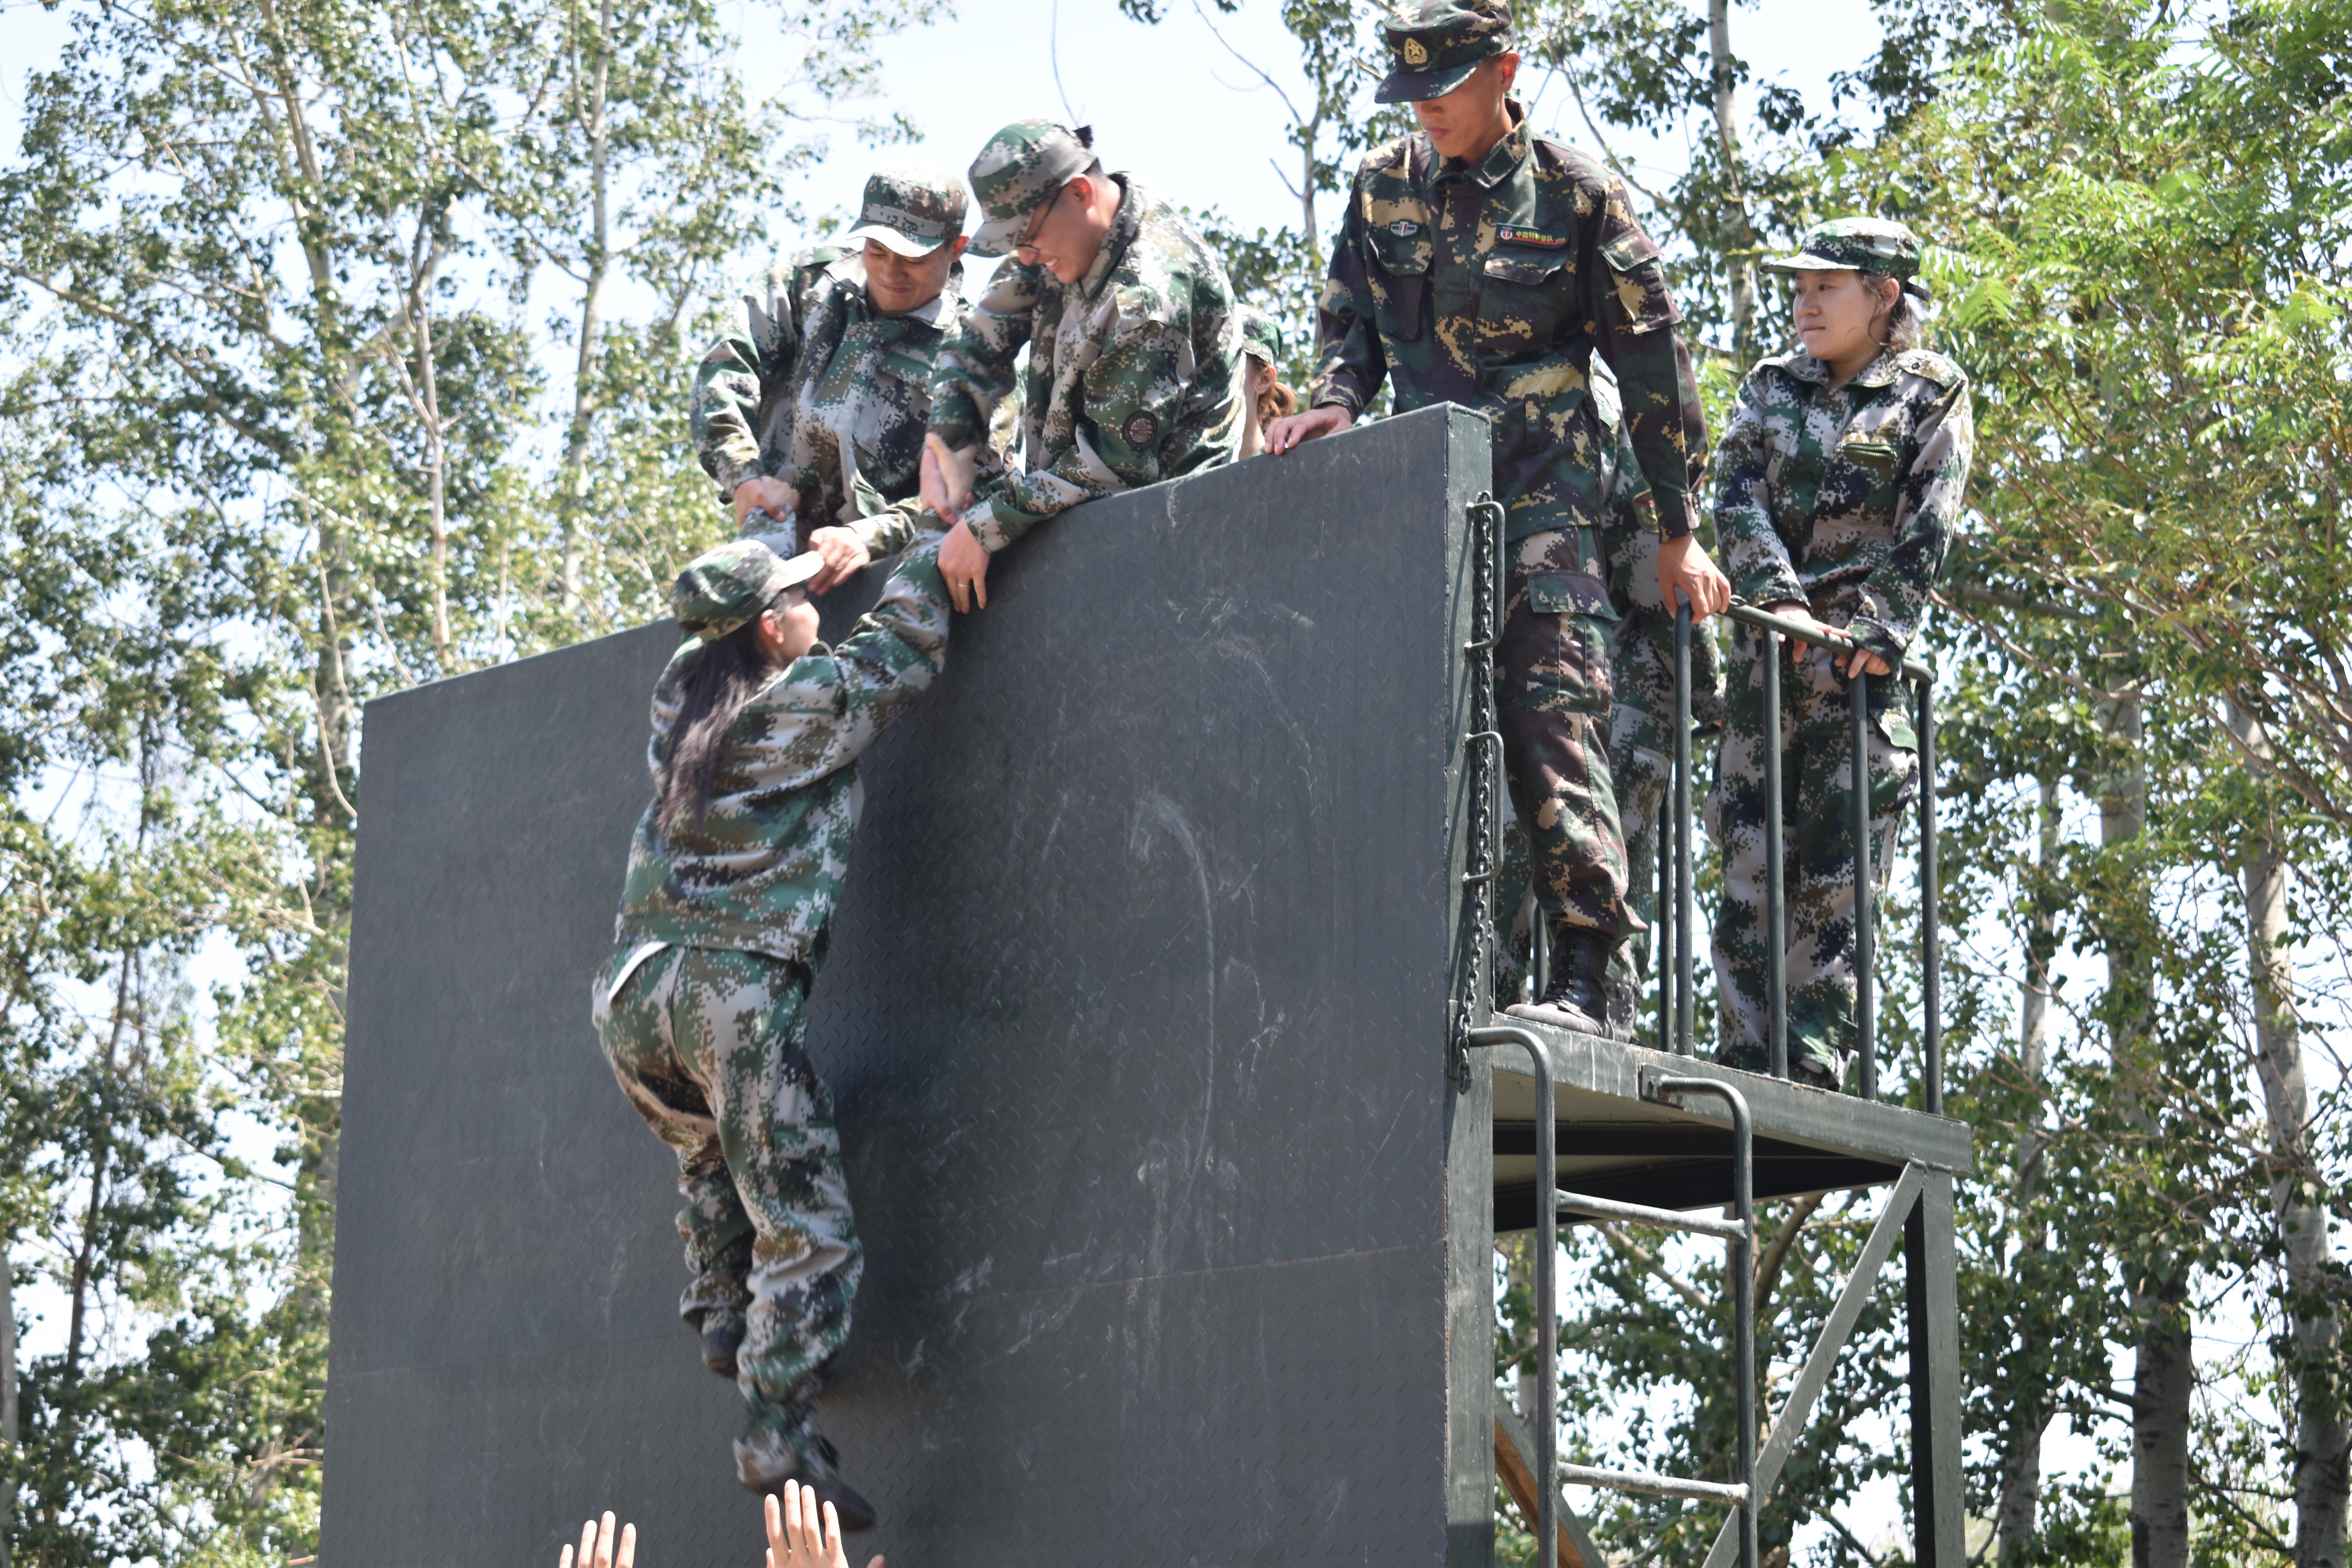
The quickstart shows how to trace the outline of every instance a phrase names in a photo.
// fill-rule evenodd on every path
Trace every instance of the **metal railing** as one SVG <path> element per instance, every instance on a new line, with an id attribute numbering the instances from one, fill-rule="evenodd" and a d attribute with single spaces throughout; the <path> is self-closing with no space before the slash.
<path id="1" fill-rule="evenodd" d="M 1943 1113 L 1943 1068 L 1939 1008 L 1939 931 L 1935 798 L 1934 674 L 1924 663 L 1906 658 L 1898 670 L 1876 679 L 1858 669 L 1850 679 L 1851 829 L 1855 846 L 1856 1041 L 1861 1097 L 1878 1099 L 1874 905 L 1868 757 L 1869 684 L 1873 679 L 1904 679 L 1913 686 L 1921 778 L 1918 797 L 1922 978 L 1923 1096 L 1929 1114 Z M 1675 616 L 1673 782 L 1660 838 L 1660 894 L 1653 943 L 1658 967 L 1660 1041 L 1679 1055 L 1694 1054 L 1694 903 L 1690 656 L 1693 617 L 1686 603 Z M 1763 646 L 1765 841 L 1769 845 L 1765 917 L 1769 999 L 1768 1062 L 1771 1077 L 1788 1079 L 1785 860 L 1780 647 L 1782 637 L 1852 653 L 1859 646 L 1843 631 L 1799 623 L 1735 601 L 1727 616 L 1759 634 Z"/>

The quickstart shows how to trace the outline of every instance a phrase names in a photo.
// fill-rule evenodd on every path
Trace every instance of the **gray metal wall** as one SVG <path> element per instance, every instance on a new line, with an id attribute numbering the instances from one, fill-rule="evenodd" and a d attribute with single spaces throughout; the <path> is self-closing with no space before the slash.
<path id="1" fill-rule="evenodd" d="M 1000 1563 L 1483 1563 L 1488 1545 L 1486 1213 L 1491 1167 L 1484 1088 L 1455 1096 L 1443 1075 L 1459 868 L 1465 503 L 1486 483 L 1486 426 L 1435 409 L 1301 450 L 1094 505 L 1041 529 L 993 565 L 989 609 L 957 620 L 947 677 L 872 753 L 852 883 L 812 1005 L 813 1056 L 835 1089 L 868 1269 L 824 1423 L 884 1522 L 858 1545 L 909 1568 Z M 645 697 L 673 639 L 656 626 L 394 696 L 369 706 L 354 934 L 322 1555 L 327 1566 L 547 1563 L 583 1515 L 606 1506 L 638 1522 L 647 1568 L 757 1562 L 756 1505 L 731 1477 L 734 1391 L 703 1371 L 674 1305 L 680 1283 L 671 1157 L 623 1104 L 588 1026 L 588 978 L 607 948 L 629 826 L 642 806 Z M 878 574 L 835 595 L 870 601 Z"/>

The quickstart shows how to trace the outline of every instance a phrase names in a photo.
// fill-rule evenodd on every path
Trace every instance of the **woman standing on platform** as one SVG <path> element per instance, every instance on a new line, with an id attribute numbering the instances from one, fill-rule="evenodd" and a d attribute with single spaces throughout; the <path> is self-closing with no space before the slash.
<path id="1" fill-rule="evenodd" d="M 1903 812 L 1919 787 L 1917 745 L 1897 670 L 1914 637 L 1963 499 L 1974 440 L 1967 377 L 1952 361 L 1919 344 L 1927 287 L 1916 280 L 1921 244 L 1902 223 L 1855 216 L 1820 225 L 1795 253 L 1762 264 L 1794 279 L 1793 325 L 1802 349 L 1760 361 L 1747 377 L 1718 450 L 1717 525 L 1725 564 L 1739 598 L 1795 621 L 1839 630 L 1853 640 L 1851 653 L 1785 638 L 1780 651 L 1783 842 L 1765 842 L 1762 633 L 1738 626 L 1729 666 L 1726 734 L 1706 808 L 1708 830 L 1723 854 L 1724 897 L 1713 940 L 1722 1019 L 1721 1060 L 1761 1071 L 1768 1061 L 1769 941 L 1784 944 L 1790 1069 L 1798 1081 L 1837 1089 L 1855 1039 L 1856 944 L 1850 742 L 1855 670 L 1868 677 L 1869 801 L 1874 868 L 1884 868 Z M 1768 855 L 1784 856 L 1785 921 L 1780 933 L 1766 931 Z"/>

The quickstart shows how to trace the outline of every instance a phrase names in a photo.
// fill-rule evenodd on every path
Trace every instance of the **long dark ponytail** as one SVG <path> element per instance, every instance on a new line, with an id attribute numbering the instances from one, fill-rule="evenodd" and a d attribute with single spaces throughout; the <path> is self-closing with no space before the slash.
<path id="1" fill-rule="evenodd" d="M 661 774 L 656 826 L 665 836 L 681 816 L 698 822 L 711 803 L 727 733 L 776 668 L 759 638 L 758 617 L 705 646 L 699 660 L 684 683 Z M 788 589 L 771 607 L 781 607 L 793 593 Z"/>

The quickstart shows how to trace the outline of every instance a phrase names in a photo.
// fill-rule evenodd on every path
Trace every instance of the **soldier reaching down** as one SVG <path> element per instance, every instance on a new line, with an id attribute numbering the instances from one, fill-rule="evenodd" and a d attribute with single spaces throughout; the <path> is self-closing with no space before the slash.
<path id="1" fill-rule="evenodd" d="M 1855 866 L 1850 812 L 1850 733 L 1857 676 L 1889 678 L 1914 639 L 1964 495 L 1974 440 L 1967 377 L 1950 359 L 1918 345 L 1919 242 L 1902 223 L 1849 217 L 1816 226 L 1794 254 L 1764 264 L 1795 278 L 1794 323 L 1803 349 L 1761 360 L 1748 375 L 1725 435 L 1717 474 L 1718 536 L 1741 597 L 1791 619 L 1844 630 L 1860 649 L 1840 657 L 1823 645 L 1782 641 L 1783 844 L 1765 842 L 1762 635 L 1740 626 L 1731 657 L 1727 731 L 1706 806 L 1708 830 L 1723 855 L 1723 902 L 1713 933 L 1726 1062 L 1759 1071 L 1767 1065 L 1769 942 L 1784 943 L 1790 1068 L 1799 1080 L 1838 1089 L 1856 1032 Z M 1920 778 L 1917 747 L 1898 679 L 1868 681 L 1868 784 L 1873 859 L 1883 861 Z M 1779 932 L 1767 930 L 1765 895 L 1769 855 L 1784 856 L 1785 922 Z"/>
<path id="2" fill-rule="evenodd" d="M 866 183 L 859 223 L 839 246 L 818 247 L 774 270 L 696 368 L 689 420 L 698 457 L 746 534 L 797 515 L 803 538 L 771 540 L 785 554 L 814 548 L 826 563 L 810 590 L 821 594 L 872 560 L 899 552 L 919 531 L 919 466 L 931 405 L 929 383 L 936 351 L 967 311 L 962 285 L 964 191 L 951 172 L 905 163 L 878 170 Z"/>
<path id="3" fill-rule="evenodd" d="M 823 647 L 803 584 L 821 570 L 814 553 L 782 562 L 758 540 L 740 540 L 698 557 L 678 578 L 672 605 L 687 638 L 656 684 L 648 758 L 656 793 L 633 834 L 614 952 L 595 979 L 593 1015 L 605 1055 L 633 1107 L 678 1156 L 688 1282 L 679 1310 L 699 1332 L 706 1364 L 735 1380 L 749 1410 L 734 1451 L 742 1484 L 765 1494 L 796 1479 L 835 1507 L 846 1530 L 870 1526 L 873 1510 L 840 1479 L 835 1448 L 813 1426 L 827 1361 L 845 1340 L 863 1258 L 848 1203 L 829 1092 L 803 1055 L 804 1006 L 845 877 L 857 806 L 856 759 L 943 668 L 950 616 L 931 544 L 908 551 L 871 610 L 835 650 Z"/>
<path id="4" fill-rule="evenodd" d="M 1242 427 L 1234 295 L 1222 262 L 1181 215 L 1129 174 L 1105 174 L 1087 132 L 1032 119 L 1010 124 L 992 136 L 971 167 L 971 186 L 986 217 L 970 247 L 976 256 L 1011 256 L 940 350 L 934 373 L 923 498 L 951 526 L 942 542 L 939 564 L 959 611 L 984 604 L 988 559 L 1041 521 L 1085 501 L 1233 460 Z M 1026 471 L 977 484 L 974 471 L 993 410 L 1013 389 L 1015 358 L 1029 345 L 1022 420 Z"/>
<path id="5" fill-rule="evenodd" d="M 1451 400 L 1492 417 L 1495 494 L 1506 510 L 1508 603 L 1499 663 L 1501 725 L 1515 808 L 1529 830 L 1535 887 L 1551 933 L 1552 977 L 1546 994 L 1520 1012 L 1595 1034 L 1629 1038 L 1630 996 L 1612 1021 L 1603 996 L 1612 956 L 1635 923 L 1626 903 L 1627 867 L 1609 758 L 1611 598 L 1602 542 L 1604 434 L 1588 387 L 1594 353 L 1616 373 L 1627 439 L 1650 492 L 1644 513 L 1661 537 L 1654 571 L 1663 603 L 1686 600 L 1701 619 L 1728 604 L 1728 584 L 1696 542 L 1691 487 L 1704 459 L 1704 418 L 1656 247 L 1633 219 L 1624 185 L 1580 153 L 1534 135 L 1510 89 L 1518 65 L 1506 0 L 1402 0 L 1384 29 L 1396 65 L 1376 96 L 1412 103 L 1422 130 L 1370 153 L 1358 172 L 1319 307 L 1319 366 L 1307 411 L 1274 422 L 1266 446 L 1276 455 L 1349 426 L 1388 379 L 1400 411 Z"/>

